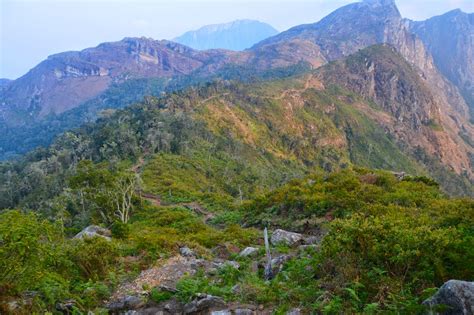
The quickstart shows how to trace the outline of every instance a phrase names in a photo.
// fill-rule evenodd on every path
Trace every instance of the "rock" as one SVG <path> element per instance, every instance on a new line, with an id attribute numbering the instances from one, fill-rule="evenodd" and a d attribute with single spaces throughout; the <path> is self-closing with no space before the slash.
<path id="1" fill-rule="evenodd" d="M 175 298 L 173 298 L 167 301 L 163 302 L 162 301 L 163 307 L 163 309 L 171 314 L 181 314 L 183 311 L 183 304 Z"/>
<path id="2" fill-rule="evenodd" d="M 163 292 L 177 293 L 179 291 L 176 288 L 165 285 L 160 285 L 154 288 L 158 290 L 160 291 Z"/>
<path id="3" fill-rule="evenodd" d="M 185 246 L 186 247 L 181 247 L 180 250 L 180 254 L 185 257 L 194 257 L 196 256 L 194 252 L 190 248 Z"/>
<path id="4" fill-rule="evenodd" d="M 322 239 L 322 237 L 316 236 L 308 236 L 303 239 L 303 243 L 306 245 L 316 245 L 321 243 Z"/>
<path id="5" fill-rule="evenodd" d="M 282 255 L 271 260 L 272 272 L 273 277 L 282 270 L 284 264 L 292 258 L 292 256 L 288 255 Z"/>
<path id="6" fill-rule="evenodd" d="M 142 298 L 138 296 L 126 296 L 122 298 L 121 298 L 106 305 L 107 309 L 112 312 L 116 312 L 122 310 L 135 310 L 140 308 L 144 306 L 145 304 Z"/>
<path id="7" fill-rule="evenodd" d="M 222 298 L 204 294 L 199 296 L 194 300 L 188 303 L 184 307 L 184 314 L 193 314 L 201 312 L 205 312 L 212 309 L 221 308 L 225 306 L 225 302 Z"/>
<path id="8" fill-rule="evenodd" d="M 255 312 L 250 309 L 244 308 L 237 308 L 239 309 L 235 309 L 234 312 L 235 315 L 253 315 L 254 313 Z"/>
<path id="9" fill-rule="evenodd" d="M 72 313 L 73 308 L 76 304 L 77 303 L 75 300 L 71 299 L 56 304 L 56 310 L 67 314 Z"/>
<path id="10" fill-rule="evenodd" d="M 253 247 L 247 247 L 239 253 L 239 256 L 242 257 L 252 257 L 257 255 L 258 253 L 258 249 Z"/>
<path id="11" fill-rule="evenodd" d="M 286 231 L 284 230 L 278 229 L 273 232 L 273 233 L 271 237 L 271 243 L 274 245 L 281 244 L 285 244 L 291 246 L 293 246 L 297 244 L 302 242 L 303 238 L 302 234 L 291 232 Z"/>
<path id="12" fill-rule="evenodd" d="M 223 263 L 219 268 L 227 268 L 225 267 L 229 266 L 235 269 L 239 269 L 240 268 L 240 264 L 238 262 L 234 261 L 227 261 Z"/>
<path id="13" fill-rule="evenodd" d="M 107 240 L 111 240 L 111 231 L 107 229 L 94 225 L 92 225 L 87 227 L 80 232 L 76 235 L 75 234 L 74 239 L 80 239 L 97 237 L 101 237 Z"/>
<path id="14" fill-rule="evenodd" d="M 474 282 L 470 282 L 457 280 L 450 280 L 443 284 L 436 294 L 422 303 L 427 306 L 428 306 L 429 310 L 428 314 L 458 315 L 469 315 L 474 314 Z"/>
<path id="15" fill-rule="evenodd" d="M 301 314 L 301 310 L 298 308 L 294 308 L 290 310 L 285 314 L 288 315 L 299 315 Z"/>
<path id="16" fill-rule="evenodd" d="M 229 310 L 221 310 L 219 311 L 213 311 L 209 314 L 214 315 L 232 315 L 232 312 Z"/>

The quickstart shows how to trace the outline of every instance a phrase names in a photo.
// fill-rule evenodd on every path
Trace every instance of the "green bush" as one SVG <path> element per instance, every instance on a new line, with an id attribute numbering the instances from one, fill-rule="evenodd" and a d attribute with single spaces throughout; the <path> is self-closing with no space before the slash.
<path id="1" fill-rule="evenodd" d="M 70 255 L 84 278 L 89 279 L 98 280 L 103 279 L 107 276 L 108 272 L 114 264 L 118 255 L 118 251 L 114 243 L 101 237 L 94 237 L 92 238 L 86 238 L 82 240 L 76 240 L 71 249 Z"/>

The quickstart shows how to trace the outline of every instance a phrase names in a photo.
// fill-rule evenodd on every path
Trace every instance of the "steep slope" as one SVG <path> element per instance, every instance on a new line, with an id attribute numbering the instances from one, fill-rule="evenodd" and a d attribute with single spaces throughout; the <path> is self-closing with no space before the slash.
<path id="1" fill-rule="evenodd" d="M 178 75 L 186 75 L 209 64 L 218 67 L 224 62 L 228 62 L 231 54 L 218 51 L 199 52 L 176 43 L 165 41 L 157 41 L 145 38 L 126 38 L 120 42 L 106 43 L 78 52 L 67 52 L 51 56 L 22 77 L 10 83 L 6 90 L 2 92 L 2 101 L 0 105 L 0 119 L 11 125 L 20 124 L 29 118 L 43 117 L 52 113 L 60 113 L 76 107 L 83 102 L 96 96 L 107 89 L 113 83 L 119 83 L 130 79 L 156 77 L 167 78 Z"/>
<path id="2" fill-rule="evenodd" d="M 148 163 L 141 163 L 139 168 L 143 173 L 145 191 L 161 196 L 165 200 L 206 200 L 208 208 L 224 209 L 228 206 L 227 201 L 233 198 L 249 198 L 316 169 L 331 170 L 344 169 L 353 165 L 383 169 L 418 175 L 432 175 L 446 191 L 456 195 L 473 195 L 469 156 L 473 149 L 465 146 L 459 136 L 454 135 L 438 116 L 437 111 L 440 105 L 411 65 L 389 47 L 378 46 L 366 49 L 342 61 L 331 63 L 314 72 L 283 80 L 276 80 L 249 85 L 224 81 L 167 95 L 161 98 L 148 97 L 142 103 L 107 116 L 74 132 L 69 132 L 57 139 L 50 148 L 35 151 L 19 163 L 1 165 L 2 208 L 14 208 L 20 205 L 29 208 L 49 207 L 51 199 L 62 193 L 69 175 L 74 174 L 78 161 L 89 158 L 96 162 L 107 161 L 120 164 L 145 158 Z"/>
<path id="3" fill-rule="evenodd" d="M 454 10 L 442 15 L 431 18 L 425 21 L 409 21 L 410 30 L 421 38 L 429 52 L 431 53 L 439 70 L 460 89 L 469 105 L 473 115 L 474 105 L 474 13 L 468 14 L 459 10 Z"/>
<path id="4" fill-rule="evenodd" d="M 406 62 L 403 58 L 395 49 L 388 46 L 374 46 L 357 53 L 342 61 L 335 62 L 323 67 L 318 71 L 318 75 L 325 84 L 336 84 L 362 96 L 368 100 L 372 100 L 376 105 L 389 115 L 390 119 L 376 112 L 372 112 L 372 118 L 378 121 L 402 146 L 411 148 L 412 152 L 416 150 L 423 150 L 430 156 L 435 158 L 458 174 L 463 174 L 473 180 L 473 168 L 471 157 L 474 153 L 474 149 L 470 144 L 465 142 L 461 136 L 463 132 L 469 132 L 469 138 L 473 138 L 472 127 L 468 121 L 454 127 L 447 123 L 442 117 L 444 103 L 437 96 L 422 77 L 417 69 Z"/>
<path id="5" fill-rule="evenodd" d="M 1 78 L 0 81 L 0 89 L 5 88 L 11 81 L 12 80 Z"/>
<path id="6" fill-rule="evenodd" d="M 198 50 L 217 49 L 219 48 L 239 51 L 249 48 L 255 44 L 271 36 L 277 35 L 278 31 L 268 24 L 254 20 L 237 20 L 235 21 L 223 24 L 217 24 L 204 26 L 197 30 L 187 32 L 172 40 L 174 41 Z"/>
<path id="7" fill-rule="evenodd" d="M 263 41 L 255 46 L 254 49 L 261 49 L 267 45 L 275 45 L 282 44 L 289 40 L 299 39 L 311 42 L 318 46 L 323 59 L 330 61 L 337 60 L 345 56 L 351 55 L 359 50 L 372 45 L 386 43 L 396 48 L 404 58 L 420 70 L 431 88 L 446 104 L 441 108 L 446 111 L 443 115 L 448 116 L 456 112 L 461 120 L 469 112 L 468 107 L 458 90 L 439 73 L 431 56 L 420 39 L 411 32 L 407 21 L 402 19 L 394 0 L 366 0 L 345 6 L 335 11 L 317 23 L 298 26 L 280 34 Z"/>

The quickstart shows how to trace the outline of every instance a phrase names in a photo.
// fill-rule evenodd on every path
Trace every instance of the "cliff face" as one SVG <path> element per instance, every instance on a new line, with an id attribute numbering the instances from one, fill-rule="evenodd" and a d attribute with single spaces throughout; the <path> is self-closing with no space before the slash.
<path id="1" fill-rule="evenodd" d="M 465 174 L 473 180 L 472 168 L 470 158 L 474 153 L 474 149 L 459 136 L 464 132 L 469 132 L 472 140 L 472 126 L 467 122 L 461 122 L 459 116 L 445 117 L 446 103 L 434 92 L 429 82 L 424 79 L 420 70 L 406 61 L 399 52 L 389 46 L 374 46 L 363 50 L 343 60 L 331 63 L 317 70 L 317 77 L 326 86 L 334 84 L 345 88 L 374 102 L 384 113 L 378 109 L 365 111 L 403 146 L 413 152 L 420 149 L 439 160 L 458 174 Z"/>
<path id="2" fill-rule="evenodd" d="M 0 105 L 1 118 L 11 124 L 20 123 L 28 117 L 40 117 L 52 113 L 62 113 L 99 94 L 109 87 L 112 82 L 122 82 L 132 78 L 169 77 L 189 74 L 193 71 L 209 63 L 218 64 L 225 62 L 232 53 L 226 53 L 222 51 L 215 51 L 199 52 L 185 46 L 167 41 L 159 41 L 143 38 L 127 38 L 122 41 L 104 44 L 78 52 L 67 52 L 53 55 L 33 69 L 24 76 L 10 83 L 2 93 L 2 101 Z"/>
<path id="3" fill-rule="evenodd" d="M 445 76 L 459 88 L 470 107 L 471 115 L 473 115 L 474 107 L 474 14 L 469 14 L 465 13 L 460 10 L 454 10 L 443 15 L 431 18 L 425 21 L 416 22 L 412 21 L 407 22 L 411 31 L 419 36 L 433 57 L 437 67 L 440 71 Z"/>

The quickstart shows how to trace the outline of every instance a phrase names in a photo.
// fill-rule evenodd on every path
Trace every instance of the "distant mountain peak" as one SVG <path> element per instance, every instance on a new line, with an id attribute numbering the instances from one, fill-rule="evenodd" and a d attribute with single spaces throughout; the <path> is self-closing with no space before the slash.
<path id="1" fill-rule="evenodd" d="M 265 23 L 255 20 L 243 19 L 226 23 L 207 25 L 195 30 L 187 32 L 172 40 L 195 49 L 201 50 L 212 49 L 218 49 L 243 50 L 249 48 L 256 43 L 278 33 L 278 31 L 271 26 Z"/>
<path id="2" fill-rule="evenodd" d="M 364 3 L 374 6 L 390 6 L 395 5 L 396 7 L 396 4 L 394 0 L 363 0 L 363 4 Z"/>

